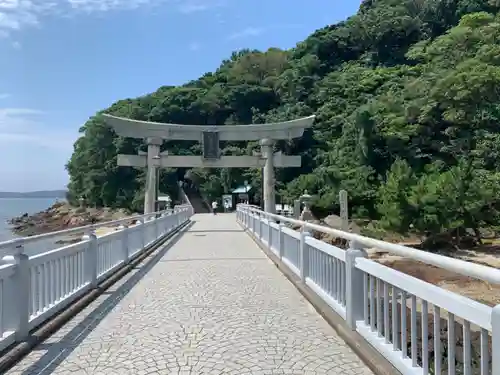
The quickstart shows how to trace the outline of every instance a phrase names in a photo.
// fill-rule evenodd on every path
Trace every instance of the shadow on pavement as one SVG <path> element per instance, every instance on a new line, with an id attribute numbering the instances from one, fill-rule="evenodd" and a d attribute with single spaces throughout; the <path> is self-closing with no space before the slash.
<path id="1" fill-rule="evenodd" d="M 35 347 L 33 351 L 42 350 L 48 350 L 45 354 L 22 372 L 22 375 L 47 375 L 52 373 L 78 346 L 99 324 L 109 313 L 128 293 L 161 259 L 182 237 L 182 236 L 194 224 L 191 222 L 176 234 L 163 245 L 161 246 L 160 250 L 144 260 L 142 265 L 134 268 L 135 272 L 133 275 L 114 291 L 107 291 L 101 294 L 108 297 L 102 302 L 87 316 L 64 336 L 54 343 L 42 343 Z M 130 276 L 126 274 L 125 278 Z M 79 313 L 83 314 L 85 310 Z"/>

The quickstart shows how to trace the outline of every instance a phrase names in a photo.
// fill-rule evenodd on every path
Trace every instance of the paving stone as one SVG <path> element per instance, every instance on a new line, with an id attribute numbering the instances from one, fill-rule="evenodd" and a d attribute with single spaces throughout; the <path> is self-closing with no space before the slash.
<path id="1" fill-rule="evenodd" d="M 152 259 L 147 260 L 83 311 L 60 330 L 26 357 L 7 374 L 107 375 L 202 374 L 271 374 L 371 374 L 371 372 L 237 224 L 234 214 L 215 215 L 194 215 L 192 227 Z"/>

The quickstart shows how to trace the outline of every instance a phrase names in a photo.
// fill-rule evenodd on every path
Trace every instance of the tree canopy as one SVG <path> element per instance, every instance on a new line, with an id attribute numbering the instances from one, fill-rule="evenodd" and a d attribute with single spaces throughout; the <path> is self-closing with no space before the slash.
<path id="1" fill-rule="evenodd" d="M 318 30 L 294 48 L 286 51 L 274 48 L 264 51 L 246 50 L 235 52 L 214 72 L 178 87 L 164 86 L 147 96 L 119 101 L 103 112 L 134 119 L 185 124 L 243 124 L 283 121 L 313 114 L 317 116 L 313 129 L 307 131 L 301 139 L 278 142 L 275 147 L 284 153 L 302 155 L 302 167 L 276 171 L 280 200 L 290 202 L 307 190 L 315 196 L 314 209 L 323 214 L 338 211 L 338 190 L 347 189 L 353 216 L 379 220 L 384 228 L 403 233 L 410 231 L 426 234 L 472 229 L 478 238 L 480 228 L 496 225 L 500 218 L 500 15 L 500 2 L 480 0 L 364 0 L 357 14 L 344 21 Z M 69 190 L 71 200 L 83 196 L 91 204 L 138 209 L 142 204 L 144 171 L 117 167 L 117 153 L 135 153 L 146 148 L 142 141 L 118 137 L 104 125 L 99 112 L 81 128 L 82 137 L 75 143 L 74 152 L 67 166 L 70 176 Z M 247 180 L 260 192 L 260 172 L 252 169 L 205 169 L 192 171 L 208 199 L 219 196 Z M 170 141 L 162 146 L 173 154 L 201 154 L 200 145 L 192 142 Z M 259 147 L 256 143 L 227 142 L 223 144 L 223 154 L 250 154 Z M 163 170 L 161 174 L 161 190 L 175 195 L 176 170 Z"/>

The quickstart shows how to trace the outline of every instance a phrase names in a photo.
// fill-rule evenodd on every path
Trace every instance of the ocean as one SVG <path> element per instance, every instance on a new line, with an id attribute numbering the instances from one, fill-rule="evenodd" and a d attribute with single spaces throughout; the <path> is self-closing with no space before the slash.
<path id="1" fill-rule="evenodd" d="M 25 213 L 32 214 L 45 210 L 54 204 L 58 200 L 55 198 L 0 198 L 0 242 L 15 238 L 15 236 L 11 231 L 7 222 L 7 220 Z"/>

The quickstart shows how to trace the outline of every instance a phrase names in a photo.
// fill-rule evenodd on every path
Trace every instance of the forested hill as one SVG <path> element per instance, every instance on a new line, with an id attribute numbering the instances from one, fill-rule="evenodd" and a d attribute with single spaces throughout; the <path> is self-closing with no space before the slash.
<path id="1" fill-rule="evenodd" d="M 422 233 L 438 233 L 451 229 L 470 228 L 474 229 L 499 223 L 500 171 L 500 35 L 499 0 L 366 0 L 355 15 L 343 22 L 318 30 L 291 50 L 245 51 L 236 52 L 215 71 L 180 87 L 164 86 L 152 94 L 115 103 L 104 112 L 135 119 L 186 124 L 243 124 L 281 121 L 317 114 L 315 126 L 300 140 L 280 143 L 275 147 L 289 154 L 303 155 L 303 168 L 278 170 L 277 182 L 281 197 L 286 200 L 298 197 L 305 189 L 316 196 L 315 210 L 325 212 L 338 210 L 337 193 L 342 188 L 348 190 L 353 216 L 378 219 L 387 228 L 403 233 L 410 229 Z M 69 187 L 71 197 L 85 197 L 90 204 L 110 206 L 137 206 L 142 204 L 144 172 L 116 166 L 116 153 L 135 153 L 145 147 L 139 141 L 118 138 L 105 126 L 97 113 L 81 128 L 85 135 L 76 142 L 74 153 L 68 165 L 71 181 Z M 207 196 L 217 196 L 247 179 L 260 188 L 260 176 L 257 170 L 207 170 L 193 170 Z M 175 154 L 200 154 L 200 145 L 187 142 L 170 142 L 163 147 Z M 224 154 L 246 154 L 259 147 L 255 144 L 232 143 L 224 145 Z M 161 191 L 171 191 L 177 176 L 174 171 L 162 171 Z"/>

